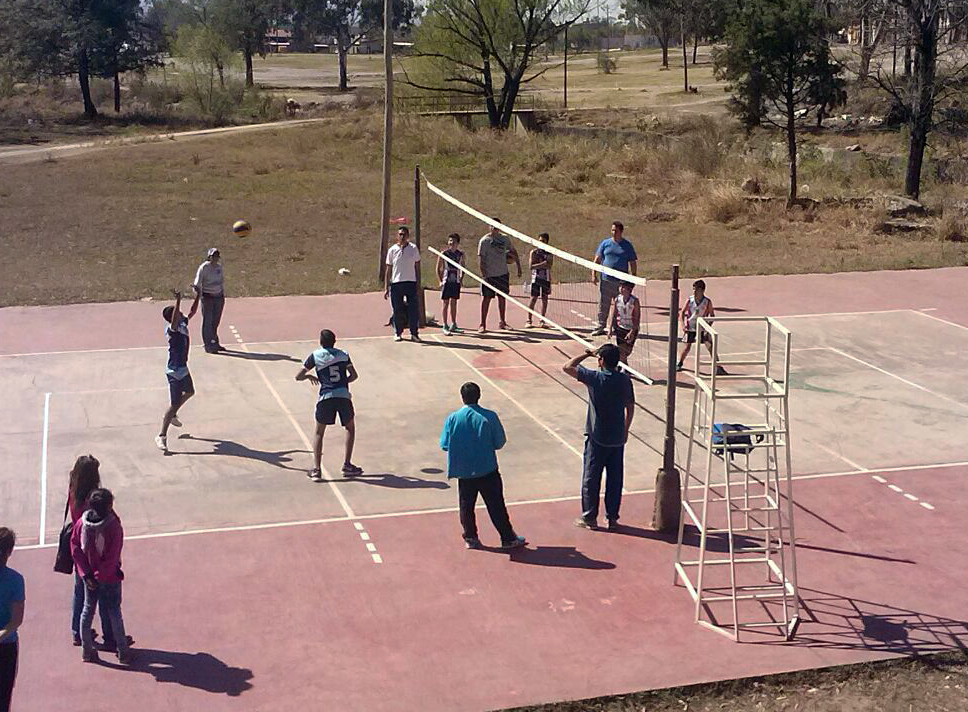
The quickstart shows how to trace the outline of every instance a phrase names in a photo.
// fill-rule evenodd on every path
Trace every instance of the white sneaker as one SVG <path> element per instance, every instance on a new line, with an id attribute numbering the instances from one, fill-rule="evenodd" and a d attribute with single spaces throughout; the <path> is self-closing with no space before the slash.
<path id="1" fill-rule="evenodd" d="M 398 334 L 394 336 L 394 341 L 397 342 L 401 342 L 402 340 L 402 336 Z"/>
<path id="2" fill-rule="evenodd" d="M 175 427 L 182 427 L 182 422 L 176 417 L 178 416 L 173 416 L 170 422 L 171 425 Z"/>
<path id="3" fill-rule="evenodd" d="M 167 440 L 166 436 L 160 435 L 155 436 L 155 443 L 159 450 L 166 452 L 168 451 L 167 444 Z"/>

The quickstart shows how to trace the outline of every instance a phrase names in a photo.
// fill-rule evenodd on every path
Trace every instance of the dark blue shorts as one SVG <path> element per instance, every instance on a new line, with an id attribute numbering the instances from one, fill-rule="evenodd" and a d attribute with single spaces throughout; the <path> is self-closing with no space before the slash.
<path id="1" fill-rule="evenodd" d="M 535 279 L 531 284 L 530 293 L 532 297 L 538 297 L 542 296 L 546 297 L 551 294 L 551 284 L 549 280 L 541 279 Z"/>
<path id="2" fill-rule="evenodd" d="M 696 342 L 697 338 L 697 331 L 687 331 L 685 335 L 685 339 L 686 343 L 692 344 Z M 711 338 L 708 332 L 703 332 L 701 339 L 702 343 L 707 343 L 711 344 Z"/>
<path id="3" fill-rule="evenodd" d="M 346 398 L 327 398 L 317 402 L 315 415 L 317 423 L 325 425 L 330 425 L 335 424 L 337 413 L 339 416 L 340 424 L 345 427 L 353 420 L 355 413 L 351 399 Z"/>
<path id="4" fill-rule="evenodd" d="M 509 273 L 504 275 L 487 277 L 486 282 L 506 294 L 509 293 Z M 486 284 L 481 283 L 481 295 L 485 298 L 491 298 L 495 297 L 504 298 L 498 294 Z"/>
<path id="5" fill-rule="evenodd" d="M 459 299 L 461 292 L 461 286 L 459 282 L 445 282 L 441 288 L 441 298 L 445 300 L 450 299 Z"/>
<path id="6" fill-rule="evenodd" d="M 178 379 L 169 374 L 167 376 L 169 384 L 170 400 L 172 406 L 180 405 L 185 395 L 193 395 L 195 391 L 192 378 L 190 374 L 186 375 L 184 378 Z"/>

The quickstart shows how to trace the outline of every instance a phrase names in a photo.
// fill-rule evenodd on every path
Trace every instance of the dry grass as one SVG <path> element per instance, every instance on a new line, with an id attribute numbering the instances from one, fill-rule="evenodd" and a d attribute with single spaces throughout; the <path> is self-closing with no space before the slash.
<path id="1" fill-rule="evenodd" d="M 0 175 L 0 232 L 2 304 L 45 304 L 163 297 L 173 285 L 187 283 L 207 247 L 217 243 L 225 254 L 231 295 L 316 294 L 376 289 L 382 116 L 371 110 L 350 110 L 313 125 L 259 133 L 111 148 L 72 158 L 21 166 L 5 166 Z M 409 118 L 398 122 L 395 166 L 393 214 L 412 217 L 412 175 L 415 162 L 445 190 L 529 233 L 549 231 L 555 245 L 588 255 L 614 219 L 622 219 L 640 254 L 640 269 L 650 276 L 665 276 L 671 262 L 680 262 L 685 276 L 885 269 L 966 264 L 967 244 L 928 238 L 875 235 L 876 212 L 843 207 L 786 211 L 780 201 L 763 205 L 747 202 L 736 188 L 746 175 L 756 175 L 766 191 L 784 195 L 785 163 L 774 159 L 774 137 L 764 134 L 747 139 L 723 122 L 694 117 L 686 124 L 661 123 L 657 130 L 627 142 L 561 135 L 523 135 L 465 131 L 449 121 Z M 863 160 L 850 169 L 814 157 L 804 162 L 804 179 L 812 197 L 859 193 L 898 185 L 899 176 L 871 169 Z M 452 230 L 471 238 L 484 232 L 480 224 L 425 193 L 422 238 L 438 245 Z M 968 197 L 963 185 L 930 184 L 925 199 L 948 203 Z M 255 233 L 244 241 L 231 237 L 228 227 L 238 218 L 251 220 Z M 338 267 L 350 267 L 350 277 L 337 277 Z"/>
<path id="2" fill-rule="evenodd" d="M 518 708 L 513 712 L 684 712 L 720 712 L 724 710 L 755 710 L 762 712 L 908 712 L 915 710 L 935 712 L 954 712 L 968 708 L 968 667 L 964 653 L 948 653 L 938 655 L 791 673 L 759 678 L 751 678 L 595 699 Z"/>

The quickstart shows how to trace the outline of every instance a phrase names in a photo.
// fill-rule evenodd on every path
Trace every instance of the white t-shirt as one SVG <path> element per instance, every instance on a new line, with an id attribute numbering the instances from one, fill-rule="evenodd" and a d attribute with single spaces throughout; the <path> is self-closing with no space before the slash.
<path id="1" fill-rule="evenodd" d="M 223 267 L 221 263 L 216 264 L 207 259 L 199 265 L 193 285 L 202 293 L 209 295 L 218 295 L 223 293 Z"/>
<path id="2" fill-rule="evenodd" d="M 391 265 L 391 283 L 416 281 L 416 265 L 420 260 L 419 251 L 413 243 L 408 242 L 405 247 L 395 244 L 389 248 L 386 258 L 386 265 Z"/>

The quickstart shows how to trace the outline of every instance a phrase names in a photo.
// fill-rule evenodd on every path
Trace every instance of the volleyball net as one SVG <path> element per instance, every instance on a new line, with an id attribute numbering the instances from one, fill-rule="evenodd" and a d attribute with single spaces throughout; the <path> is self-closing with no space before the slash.
<path id="1" fill-rule="evenodd" d="M 423 240 L 427 250 L 461 273 L 465 287 L 486 283 L 491 290 L 508 301 L 508 324 L 513 329 L 550 329 L 565 335 L 586 349 L 593 350 L 608 342 L 619 345 L 628 374 L 647 384 L 653 383 L 653 359 L 647 304 L 647 280 L 609 268 L 555 246 L 554 234 L 546 240 L 528 234 L 501 221 L 499 216 L 490 216 L 453 196 L 424 178 L 425 186 L 444 202 L 435 201 L 424 222 L 433 228 L 433 238 Z M 519 262 L 508 262 L 509 281 L 506 287 L 502 279 L 481 275 L 477 254 L 482 233 L 489 233 L 494 227 L 510 241 Z M 450 233 L 460 233 L 465 262 L 462 266 L 444 254 L 447 238 Z M 596 243 L 589 246 L 589 253 L 594 254 Z M 497 323 L 497 313 L 490 317 Z"/>

